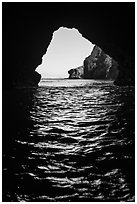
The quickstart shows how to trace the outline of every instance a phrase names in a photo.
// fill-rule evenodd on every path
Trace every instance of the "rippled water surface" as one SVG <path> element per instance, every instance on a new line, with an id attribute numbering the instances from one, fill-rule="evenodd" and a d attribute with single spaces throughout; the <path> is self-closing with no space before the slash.
<path id="1" fill-rule="evenodd" d="M 11 93 L 6 93 L 3 114 L 3 201 L 100 201 L 134 201 L 134 104 L 134 87 L 117 87 L 110 81 L 74 80 L 42 80 L 39 87 L 34 89 L 18 89 Z"/>

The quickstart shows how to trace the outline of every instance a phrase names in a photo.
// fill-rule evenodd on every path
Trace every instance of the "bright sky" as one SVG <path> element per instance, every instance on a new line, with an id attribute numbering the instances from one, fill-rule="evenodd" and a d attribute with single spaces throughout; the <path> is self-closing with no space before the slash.
<path id="1" fill-rule="evenodd" d="M 72 29 L 64 27 L 61 27 L 53 33 L 53 36 L 49 46 L 46 53 L 43 57 L 42 64 L 37 67 L 36 71 L 40 73 L 42 76 L 42 78 L 68 78 L 68 70 L 83 65 L 83 60 L 84 62 L 85 57 L 89 56 L 94 46 L 91 42 L 84 38 L 82 36 L 77 29 L 74 28 Z"/>

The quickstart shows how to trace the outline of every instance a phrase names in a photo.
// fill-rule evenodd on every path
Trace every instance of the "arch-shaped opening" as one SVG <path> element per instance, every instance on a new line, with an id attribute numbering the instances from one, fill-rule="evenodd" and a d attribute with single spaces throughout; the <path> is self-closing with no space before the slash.
<path id="1" fill-rule="evenodd" d="M 85 39 L 79 31 L 75 28 L 60 27 L 60 28 L 54 31 L 52 37 L 51 41 L 47 49 L 47 53 L 43 56 L 42 60 L 42 64 L 37 67 L 36 71 L 42 75 L 42 78 L 68 78 L 68 73 L 69 69 L 81 66 L 82 65 L 85 58 L 90 55 L 91 52 L 94 46 L 89 40 Z"/>
<path id="2" fill-rule="evenodd" d="M 104 53 L 102 49 L 96 45 L 92 44 L 90 41 L 83 37 L 81 33 L 76 28 L 60 27 L 53 32 L 52 38 L 45 55 L 43 55 L 42 64 L 37 67 L 36 71 L 41 74 L 42 78 L 71 78 L 76 79 L 80 78 L 89 79 L 111 79 L 113 80 L 117 78 L 119 72 L 117 68 L 118 64 L 113 58 L 108 55 Z"/>

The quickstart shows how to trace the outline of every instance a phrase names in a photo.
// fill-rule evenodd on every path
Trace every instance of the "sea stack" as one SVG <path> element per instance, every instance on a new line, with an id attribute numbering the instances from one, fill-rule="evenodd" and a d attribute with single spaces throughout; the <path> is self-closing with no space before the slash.
<path id="1" fill-rule="evenodd" d="M 68 71 L 69 75 L 69 78 L 72 79 L 77 79 L 84 78 L 84 66 L 82 66 L 75 68 L 71 69 Z"/>

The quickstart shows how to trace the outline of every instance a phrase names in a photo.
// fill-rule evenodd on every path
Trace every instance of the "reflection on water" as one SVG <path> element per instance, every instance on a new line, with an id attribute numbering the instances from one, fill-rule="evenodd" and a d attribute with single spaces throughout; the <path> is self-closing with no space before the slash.
<path id="1" fill-rule="evenodd" d="M 6 93 L 4 97 L 3 114 L 3 201 L 100 201 L 134 201 L 134 104 L 134 87 L 120 87 L 114 86 L 112 82 L 84 80 L 43 80 L 38 88 L 34 89 L 25 89 L 17 90 L 11 93 Z"/>

